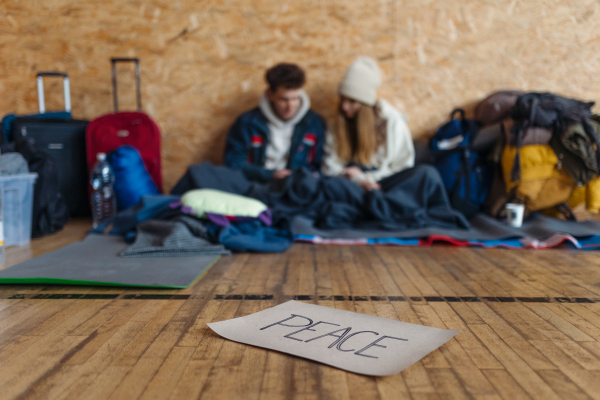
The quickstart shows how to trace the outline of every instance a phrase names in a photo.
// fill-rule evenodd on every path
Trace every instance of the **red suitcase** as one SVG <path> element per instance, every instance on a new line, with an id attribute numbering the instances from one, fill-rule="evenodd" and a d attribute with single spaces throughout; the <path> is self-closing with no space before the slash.
<path id="1" fill-rule="evenodd" d="M 129 145 L 137 149 L 140 153 L 145 166 L 147 170 L 160 192 L 162 192 L 161 159 L 160 152 L 160 132 L 158 127 L 152 119 L 141 111 L 140 67 L 138 59 L 134 58 L 111 58 L 114 109 L 114 113 L 102 116 L 90 122 L 86 131 L 87 159 L 88 167 L 90 172 L 96 162 L 98 152 L 107 153 L 123 145 Z M 118 104 L 116 70 L 116 65 L 120 62 L 135 62 L 137 97 L 137 112 L 118 112 Z"/>

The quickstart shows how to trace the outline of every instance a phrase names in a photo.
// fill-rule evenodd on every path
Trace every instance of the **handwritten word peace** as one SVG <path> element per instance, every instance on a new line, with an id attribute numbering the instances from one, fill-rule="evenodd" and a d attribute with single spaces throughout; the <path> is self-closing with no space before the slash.
<path id="1" fill-rule="evenodd" d="M 370 335 L 380 336 L 379 332 L 365 330 L 361 331 L 352 332 L 353 327 L 340 328 L 318 336 L 305 340 L 294 337 L 305 331 L 312 332 L 316 332 L 316 329 L 311 329 L 323 324 L 337 326 L 341 325 L 324 321 L 313 322 L 310 318 L 296 314 L 291 314 L 291 316 L 282 320 L 266 326 L 260 329 L 261 331 L 276 326 L 280 326 L 294 328 L 303 328 L 284 335 L 284 337 L 289 339 L 307 343 L 328 337 L 336 338 L 331 344 L 326 347 L 330 349 L 334 347 L 338 350 L 344 352 L 354 352 L 355 355 L 377 359 L 379 357 L 364 353 L 372 347 L 387 348 L 386 346 L 379 344 L 386 339 L 391 339 L 401 341 L 409 341 L 407 339 L 384 335 L 376 339 L 372 342 L 358 350 L 354 348 L 348 348 L 351 345 L 346 343 L 351 339 L 361 335 L 372 334 Z M 297 323 L 301 321 L 293 321 L 299 317 L 309 322 L 301 325 L 286 323 L 288 321 Z M 345 343 L 346 349 L 342 347 Z"/>

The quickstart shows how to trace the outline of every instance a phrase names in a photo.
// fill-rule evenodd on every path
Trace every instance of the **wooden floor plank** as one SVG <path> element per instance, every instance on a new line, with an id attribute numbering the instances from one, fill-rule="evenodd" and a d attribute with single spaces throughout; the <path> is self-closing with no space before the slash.
<path id="1" fill-rule="evenodd" d="M 266 353 L 266 362 L 263 375 L 261 378 L 261 383 L 259 395 L 259 399 L 284 398 L 289 397 L 292 387 L 291 377 L 293 376 L 293 365 L 295 360 L 279 352 L 264 350 L 260 350 Z"/>
<path id="2" fill-rule="evenodd" d="M 144 327 L 146 323 L 139 321 L 135 321 L 130 319 L 117 329 L 111 337 L 105 342 L 82 364 L 74 364 L 73 369 L 60 380 L 48 383 L 43 381 L 36 384 L 42 389 L 39 393 L 43 395 L 39 398 L 56 393 L 57 393 L 56 399 L 73 399 L 85 397 L 88 391 L 90 386 L 96 386 L 95 382 L 102 379 L 105 371 L 110 371 L 107 375 L 115 379 L 115 374 L 119 377 L 119 381 L 106 382 L 109 387 L 115 388 L 131 369 L 131 366 L 111 366 L 112 361 L 118 357 L 120 353 L 137 335 Z M 103 386 L 102 393 L 110 394 L 107 388 Z M 78 358 L 77 352 L 73 358 Z"/>
<path id="3" fill-rule="evenodd" d="M 0 299 L 0 300 L 0 318 L 2 314 L 1 313 L 6 309 L 12 306 L 21 301 L 20 299 Z"/>
<path id="4" fill-rule="evenodd" d="M 176 384 L 169 399 L 195 399 L 199 397 L 208 379 L 209 374 L 214 363 L 220 352 L 225 340 L 214 333 L 206 326 L 198 344 L 190 360 L 186 365 L 181 377 Z M 214 319 L 217 321 L 227 317 L 224 316 L 233 315 L 239 306 L 239 302 L 228 302 L 223 305 Z"/>
<path id="5" fill-rule="evenodd" d="M 235 375 L 234 380 L 235 384 L 232 388 L 231 395 L 232 398 L 239 398 L 258 399 L 261 392 L 262 383 L 266 368 L 268 355 L 270 351 L 260 348 L 252 346 L 243 346 L 241 361 Z M 259 301 L 244 301 L 240 306 L 238 315 L 243 316 L 251 314 L 260 311 L 269 306 Z M 262 293 L 266 281 L 262 280 L 262 287 L 258 291 Z"/>
<path id="6" fill-rule="evenodd" d="M 32 335 L 42 337 L 24 350 L 20 355 L 12 358 L 10 363 L 0 363 L 0 391 L 3 386 L 12 386 L 11 379 L 21 380 L 26 379 L 32 379 L 36 380 L 57 362 L 87 338 L 86 336 L 68 336 L 72 331 L 106 305 L 106 300 L 92 300 L 93 304 L 78 303 L 67 300 L 69 313 L 56 320 L 57 326 L 47 327 L 42 331 L 32 330 L 36 333 L 45 332 L 45 335 Z M 62 346 L 64 353 L 48 352 L 51 347 Z M 45 357 L 37 357 L 40 353 L 49 355 Z"/>
<path id="7" fill-rule="evenodd" d="M 427 371 L 421 362 L 417 362 L 401 372 L 401 374 L 407 386 L 410 396 L 414 399 L 441 399 Z"/>
<path id="8" fill-rule="evenodd" d="M 450 398 L 455 399 L 466 399 L 477 398 L 477 396 L 469 395 L 468 391 L 462 384 L 451 369 L 429 369 L 428 372 L 430 378 L 437 392 L 442 399 Z"/>
<path id="9" fill-rule="evenodd" d="M 504 400 L 512 400 L 521 399 L 525 400 L 531 398 L 506 370 L 503 369 L 481 370 L 490 383 L 494 386 L 500 397 Z"/>
<path id="10" fill-rule="evenodd" d="M 447 246 L 418 247 L 368 246 L 319 246 L 297 243 L 288 252 L 275 254 L 235 254 L 221 258 L 203 277 L 184 290 L 17 285 L 0 286 L 0 391 L 2 399 L 204 399 L 215 398 L 250 399 L 498 399 L 600 399 L 600 258 L 596 253 L 567 250 L 532 251 L 462 248 Z M 462 331 L 452 340 L 399 374 L 388 377 L 361 376 L 290 355 L 228 341 L 212 332 L 205 324 L 258 312 L 291 299 L 418 324 Z M 59 234 L 34 241 L 28 246 L 7 249 L 6 267 L 83 238 L 90 223 L 77 220 Z M 59 298 L 62 294 L 110 294 L 115 298 L 95 300 Z M 155 298 L 142 298 L 139 294 L 155 294 Z"/>
<path id="11" fill-rule="evenodd" d="M 88 384 L 103 371 L 116 356 L 143 327 L 142 323 L 129 321 L 137 309 L 132 307 L 123 309 L 95 331 L 91 332 L 79 346 L 60 360 L 60 364 L 49 373 L 37 380 L 27 394 L 27 398 L 32 399 L 40 398 L 51 399 L 74 395 L 85 391 Z"/>
<path id="12" fill-rule="evenodd" d="M 600 382 L 594 374 L 587 371 L 574 360 L 561 350 L 555 343 L 548 341 L 531 341 L 534 346 L 540 351 L 544 353 L 559 369 L 560 371 L 572 381 L 588 395 L 594 399 L 600 399 Z"/>
<path id="13" fill-rule="evenodd" d="M 503 369 L 502 365 L 493 355 L 469 329 L 467 321 L 463 321 L 460 314 L 454 312 L 454 309 L 446 303 L 433 303 L 430 305 L 447 329 L 459 329 L 462 331 L 455 337 L 464 350 L 479 369 Z M 472 311 L 468 308 L 464 310 Z"/>
<path id="14" fill-rule="evenodd" d="M 441 268 L 440 268 L 438 273 L 444 274 L 444 281 L 453 288 L 457 296 L 465 296 L 484 295 L 484 290 L 478 280 L 474 280 L 472 275 L 477 273 L 478 268 L 469 268 L 468 273 L 463 270 L 466 266 L 457 261 L 458 257 L 460 257 L 460 253 L 455 256 L 449 256 L 444 252 L 430 252 L 428 255 L 438 263 Z M 464 249 L 456 248 L 458 252 L 463 252 Z"/>
<path id="15" fill-rule="evenodd" d="M 144 400 L 163 399 L 169 397 L 178 381 L 181 377 L 185 367 L 191 358 L 194 349 L 190 347 L 184 347 L 174 346 L 156 373 L 148 383 L 139 399 Z"/>
<path id="16" fill-rule="evenodd" d="M 573 340 L 578 342 L 583 341 L 594 341 L 594 339 L 562 317 L 551 309 L 545 306 L 545 304 L 527 304 L 528 308 L 530 309 L 540 317 Z"/>
<path id="17" fill-rule="evenodd" d="M 378 283 L 381 288 L 380 294 L 388 296 L 398 296 L 402 294 L 401 290 L 394 280 L 392 275 L 376 249 L 371 248 L 369 253 L 363 253 L 363 258 L 360 259 L 361 265 L 369 265 L 373 279 L 377 279 Z"/>
<path id="18" fill-rule="evenodd" d="M 487 305 L 474 303 L 470 305 L 482 318 L 488 324 L 483 326 L 492 328 L 496 335 L 503 339 L 505 343 L 529 365 L 533 370 L 546 369 L 556 369 L 556 367 L 537 350 L 516 330 L 506 321 L 500 315 L 495 313 L 493 309 Z M 477 325 L 468 325 L 473 332 L 473 327 L 479 326 Z M 490 347 L 484 343 L 490 352 Z"/>
<path id="19" fill-rule="evenodd" d="M 396 285 L 400 288 L 400 293 L 406 296 L 421 296 L 421 292 L 417 288 L 409 279 L 402 268 L 402 265 L 406 262 L 400 256 L 403 252 L 393 252 L 391 248 L 383 247 L 378 252 L 382 260 L 385 264 Z"/>
<path id="20" fill-rule="evenodd" d="M 109 366 L 98 375 L 96 380 L 91 381 L 85 385 L 85 390 L 81 392 L 74 391 L 66 393 L 67 396 L 59 400 L 102 400 L 109 399 L 111 394 L 125 377 L 131 368 L 130 366 Z"/>
<path id="21" fill-rule="evenodd" d="M 79 365 L 84 363 L 91 357 L 123 327 L 130 319 L 134 317 L 137 313 L 144 305 L 142 302 L 137 304 L 133 301 L 125 301 L 123 302 L 115 302 L 121 307 L 107 307 L 104 309 L 109 309 L 111 313 L 110 317 L 101 325 L 92 330 L 91 329 L 98 323 L 97 319 L 93 321 L 93 325 L 81 326 L 76 329 L 71 333 L 74 335 L 82 335 L 90 337 L 85 343 L 85 346 L 79 348 L 77 352 L 71 355 L 69 359 L 64 361 L 65 364 L 72 365 Z M 96 315 L 103 315 L 99 313 Z"/>
<path id="22" fill-rule="evenodd" d="M 397 374 L 396 376 L 390 377 L 378 377 L 377 380 L 378 391 L 380 395 L 381 399 L 408 399 L 411 397 L 402 374 Z"/>
<path id="23" fill-rule="evenodd" d="M 413 255 L 409 253 L 403 253 L 396 259 L 408 280 L 416 287 L 420 296 L 435 296 L 439 294 L 421 273 L 418 268 L 421 264 L 421 259 L 417 254 Z"/>
<path id="24" fill-rule="evenodd" d="M 173 316 L 182 305 L 182 303 L 177 301 L 163 301 L 155 300 L 144 305 L 141 311 L 135 314 L 132 320 L 145 323 L 145 325 L 139 333 L 121 351 L 118 356 L 111 364 L 125 366 L 134 366 L 154 341 L 161 333 Z"/>
<path id="25" fill-rule="evenodd" d="M 461 333 L 460 331 L 456 336 L 446 343 L 443 347 L 435 351 L 440 351 L 448 362 L 452 367 L 453 373 L 461 383 L 465 390 L 475 398 L 489 396 L 493 396 L 496 392 L 492 385 L 487 380 L 480 369 L 476 365 L 461 346 L 457 338 Z M 449 329 L 442 321 L 435 311 L 432 306 L 419 305 L 414 307 L 421 320 L 428 326 L 443 329 Z"/>
<path id="26" fill-rule="evenodd" d="M 159 369 L 174 349 L 173 347 L 181 334 L 186 323 L 177 321 L 167 324 L 164 328 L 136 363 L 113 393 L 111 394 L 111 398 L 118 399 L 131 399 L 138 398 L 142 392 L 146 389 L 156 375 Z M 180 353 L 187 351 L 184 347 Z"/>
<path id="27" fill-rule="evenodd" d="M 600 360 L 592 353 L 588 351 L 579 343 L 569 340 L 557 340 L 552 342 L 571 358 L 575 361 L 581 366 L 587 370 L 593 370 L 600 371 Z"/>
<path id="28" fill-rule="evenodd" d="M 538 371 L 538 373 L 550 387 L 564 399 L 589 400 L 591 398 L 571 380 L 560 371 L 556 370 L 547 370 L 543 371 Z"/>
<path id="29" fill-rule="evenodd" d="M 15 308 L 27 307 L 23 311 L 11 317 L 1 318 L 2 326 L 5 330 L 0 335 L 0 354 L 2 354 L 5 346 L 12 343 L 23 335 L 29 335 L 31 331 L 46 320 L 50 318 L 71 304 L 67 301 L 63 302 L 49 301 L 45 305 L 43 300 L 39 301 L 24 300 L 21 305 L 15 305 Z"/>
<path id="30" fill-rule="evenodd" d="M 583 332 L 591 337 L 596 341 L 600 339 L 600 327 L 593 322 L 600 324 L 600 321 L 594 321 L 597 317 L 594 313 L 590 312 L 587 308 L 583 307 L 579 304 L 546 304 L 545 306 L 551 310 L 554 313 Z"/>
<path id="31" fill-rule="evenodd" d="M 13 362 L 13 365 L 4 364 L 0 373 L 2 380 L 0 387 L 0 392 L 8 399 L 16 397 L 22 393 L 27 392 L 32 382 L 36 382 L 56 365 L 64 355 L 68 353 L 78 346 L 86 338 L 82 336 L 64 336 L 45 343 L 46 345 L 42 347 L 30 349 L 34 356 L 30 355 L 25 352 L 27 362 Z M 14 368 L 9 372 L 10 368 Z"/>
<path id="32" fill-rule="evenodd" d="M 454 278 L 448 271 L 439 264 L 437 257 L 433 257 L 432 254 L 424 253 L 417 256 L 415 255 L 407 257 L 419 272 L 422 277 L 426 280 L 436 293 L 448 296 L 473 296 L 472 292 L 457 281 Z"/>
<path id="33" fill-rule="evenodd" d="M 538 400 L 558 400 L 560 398 L 536 373 L 525 361 L 488 326 L 484 325 L 472 325 L 470 328 L 504 366 L 504 367 L 528 394 L 532 398 Z"/>
<path id="34" fill-rule="evenodd" d="M 240 343 L 228 341 L 221 346 L 217 357 L 211 368 L 206 382 L 199 397 L 201 399 L 206 399 L 215 398 L 221 396 L 224 398 L 232 398 L 230 395 L 235 384 L 236 373 L 241 363 L 246 346 Z M 245 314 L 242 307 L 243 301 L 236 301 L 236 304 L 228 310 L 234 314 L 220 314 L 219 320 L 240 317 Z M 211 335 L 217 335 L 212 332 Z"/>

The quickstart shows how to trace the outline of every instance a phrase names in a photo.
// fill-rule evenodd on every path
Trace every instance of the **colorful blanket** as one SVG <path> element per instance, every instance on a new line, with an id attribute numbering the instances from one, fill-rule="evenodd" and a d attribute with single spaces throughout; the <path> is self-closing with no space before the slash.
<path id="1" fill-rule="evenodd" d="M 436 243 L 445 243 L 457 246 L 471 246 L 489 248 L 526 249 L 545 249 L 555 247 L 564 243 L 573 248 L 587 250 L 600 249 L 600 223 L 594 221 L 576 222 L 560 220 L 540 215 L 534 215 L 524 222 L 523 228 L 511 228 L 505 222 L 480 214 L 470 220 L 472 226 L 467 230 L 460 229 L 454 230 L 442 229 L 438 228 L 428 229 L 407 230 L 395 232 L 367 230 L 320 230 L 315 228 L 310 220 L 300 217 L 295 219 L 292 225 L 295 241 L 320 244 L 357 245 L 389 245 L 412 246 L 430 246 Z"/>

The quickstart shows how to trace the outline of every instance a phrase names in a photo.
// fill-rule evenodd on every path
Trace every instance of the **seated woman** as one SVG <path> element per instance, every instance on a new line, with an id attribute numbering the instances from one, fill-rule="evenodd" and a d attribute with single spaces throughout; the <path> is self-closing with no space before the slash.
<path id="1" fill-rule="evenodd" d="M 414 166 L 415 153 L 412 138 L 404 115 L 383 99 L 377 99 L 376 91 L 382 81 L 381 73 L 377 64 L 373 59 L 366 57 L 359 57 L 352 63 L 339 85 L 340 105 L 333 131 L 327 134 L 323 171 L 325 175 L 346 176 L 366 190 L 382 189 L 380 181 L 406 169 Z"/>

